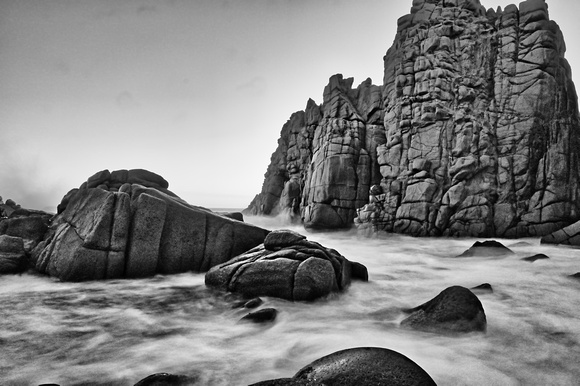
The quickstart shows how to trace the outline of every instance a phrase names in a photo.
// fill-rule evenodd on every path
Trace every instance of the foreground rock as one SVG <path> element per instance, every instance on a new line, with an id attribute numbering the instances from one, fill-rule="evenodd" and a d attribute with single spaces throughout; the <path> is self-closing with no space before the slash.
<path id="1" fill-rule="evenodd" d="M 33 251 L 32 259 L 38 271 L 65 281 L 74 281 L 145 277 L 157 274 L 169 274 L 190 271 L 205 271 L 262 243 L 268 231 L 254 226 L 219 215 L 203 208 L 190 205 L 168 190 L 168 183 L 160 176 L 145 170 L 120 170 L 112 172 L 105 170 L 94 175 L 78 189 L 74 189 L 65 196 L 58 208 L 59 214 L 54 218 L 45 238 Z"/>
<path id="2" fill-rule="evenodd" d="M 487 10 L 477 0 L 414 0 L 410 13 L 400 18 L 393 44 L 384 57 L 383 85 L 375 86 L 369 79 L 353 88 L 353 79 L 337 75 L 330 77 L 321 106 L 309 100 L 304 110 L 293 114 L 283 127 L 260 193 L 246 210 L 258 214 L 274 214 L 286 208 L 303 219 L 305 226 L 316 228 L 337 228 L 351 226 L 357 209 L 368 203 L 369 187 L 379 185 L 382 191 L 370 193 L 374 198 L 372 205 L 359 212 L 357 225 L 371 229 L 425 236 L 521 237 L 545 235 L 580 220 L 577 198 L 580 194 L 580 128 L 577 97 L 569 65 L 565 58 L 566 45 L 558 25 L 549 18 L 547 2 L 540 0 L 530 0 L 495 11 Z"/>
<path id="3" fill-rule="evenodd" d="M 433 299 L 417 307 L 407 310 L 410 315 L 400 323 L 402 326 L 425 331 L 446 333 L 485 332 L 487 324 L 485 313 L 482 305 L 478 298 L 469 289 L 458 286 L 448 287 Z"/>
<path id="4" fill-rule="evenodd" d="M 397 352 L 382 348 L 364 347 L 339 351 L 319 359 L 304 367 L 292 378 L 273 380 L 257 383 L 252 386 L 283 385 L 327 385 L 356 386 L 362 385 L 371 386 L 387 385 L 392 386 L 427 386 L 436 385 L 432 378 L 417 364 L 405 356 Z"/>
<path id="5" fill-rule="evenodd" d="M 134 386 L 188 386 L 197 384 L 198 378 L 189 377 L 184 375 L 178 375 L 166 373 L 157 373 L 149 376 L 137 382 Z"/>
<path id="6" fill-rule="evenodd" d="M 217 287 L 232 292 L 242 294 L 249 297 L 256 296 L 271 296 L 291 300 L 312 300 L 345 289 L 350 283 L 352 275 L 351 262 L 334 250 L 326 248 L 317 243 L 306 240 L 306 237 L 292 231 L 280 230 L 271 232 L 265 239 L 263 244 L 225 263 L 218 265 L 206 273 L 205 281 L 208 286 Z M 365 280 L 367 273 L 363 265 L 357 264 L 356 274 L 355 278 Z"/>

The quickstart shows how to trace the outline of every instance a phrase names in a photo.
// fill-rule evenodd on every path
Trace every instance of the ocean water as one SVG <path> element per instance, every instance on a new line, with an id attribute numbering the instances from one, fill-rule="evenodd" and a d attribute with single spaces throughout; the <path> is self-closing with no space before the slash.
<path id="1" fill-rule="evenodd" d="M 540 245 L 539 239 L 499 240 L 516 254 L 500 258 L 454 258 L 479 239 L 414 238 L 398 235 L 369 238 L 359 237 L 353 232 L 311 233 L 275 219 L 247 218 L 249 222 L 269 228 L 292 228 L 356 261 L 366 265 L 369 271 L 369 283 L 355 282 L 345 292 L 312 302 L 292 302 L 265 297 L 263 307 L 275 307 L 279 312 L 275 323 L 264 325 L 241 324 L 237 321 L 249 311 L 232 308 L 235 297 L 204 287 L 204 274 L 189 273 L 145 279 L 76 283 L 61 283 L 47 277 L 28 274 L 0 277 L 0 385 L 33 385 L 50 382 L 65 385 L 131 385 L 152 373 L 165 372 L 195 376 L 201 385 L 246 385 L 263 380 L 291 376 L 313 360 L 342 349 L 366 346 L 385 347 L 406 355 L 428 372 L 438 385 L 579 385 L 580 374 L 580 280 L 568 277 L 580 270 L 580 250 L 565 247 Z M 488 321 L 488 332 L 450 336 L 402 329 L 399 324 L 405 316 L 400 309 L 418 306 L 451 285 L 474 287 L 483 283 L 491 283 L 494 293 L 476 293 L 483 305 Z M 551 258 L 530 263 L 520 259 L 538 253 L 545 253 Z"/>

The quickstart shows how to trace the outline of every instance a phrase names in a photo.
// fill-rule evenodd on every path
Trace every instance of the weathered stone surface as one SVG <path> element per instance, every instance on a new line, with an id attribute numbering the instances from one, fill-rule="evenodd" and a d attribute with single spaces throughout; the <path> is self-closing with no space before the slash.
<path id="1" fill-rule="evenodd" d="M 204 271 L 262 243 L 268 231 L 263 229 L 216 214 L 206 209 L 190 205 L 168 190 L 168 184 L 163 178 L 153 173 L 142 170 L 130 171 L 98 172 L 78 189 L 67 195 L 61 204 L 61 212 L 54 218 L 45 238 L 33 251 L 32 260 L 39 271 L 66 281 L 95 280 L 128 277 L 141 277 L 190 271 Z"/>
<path id="2" fill-rule="evenodd" d="M 359 229 L 380 230 L 424 236 L 520 237 L 546 235 L 580 219 L 577 201 L 580 191 L 580 125 L 576 92 L 565 56 L 565 44 L 559 26 L 549 19 L 546 2 L 539 0 L 528 0 L 504 10 L 486 12 L 478 1 L 414 1 L 411 13 L 400 19 L 394 42 L 384 58 L 383 87 L 373 86 L 369 79 L 354 90 L 351 80 L 338 75 L 331 77 L 320 107 L 310 100 L 305 111 L 295 113 L 282 130 L 278 148 L 273 155 L 261 192 L 246 211 L 256 214 L 277 214 L 279 203 L 296 216 L 300 213 L 305 226 L 315 228 L 337 228 L 350 226 L 354 218 Z M 370 202 L 368 192 L 371 185 L 381 185 L 382 193 L 372 193 Z"/>
<path id="3" fill-rule="evenodd" d="M 401 322 L 401 326 L 422 330 L 434 332 L 449 333 L 459 333 L 479 331 L 486 332 L 487 322 L 483 307 L 477 296 L 472 293 L 469 289 L 458 286 L 454 286 L 446 289 L 434 298 L 427 302 L 417 307 L 407 310 L 411 314 Z"/>
<path id="4" fill-rule="evenodd" d="M 47 231 L 51 219 L 54 215 L 42 211 L 26 209 L 20 207 L 10 212 L 9 217 L 0 218 L 0 235 L 6 235 L 18 237 L 22 239 L 24 243 L 24 247 L 27 253 L 30 253 L 35 246 L 42 240 Z"/>
<path id="5" fill-rule="evenodd" d="M 28 259 L 24 247 L 24 242 L 22 238 L 8 235 L 0 235 L 0 274 L 10 274 L 19 273 L 27 269 L 28 263 Z"/>
<path id="6" fill-rule="evenodd" d="M 222 264 L 215 266 L 206 273 L 205 279 L 206 285 L 219 288 L 246 296 L 271 296 L 291 300 L 313 300 L 344 289 L 349 285 L 352 277 L 351 270 L 352 263 L 333 249 L 328 249 L 317 243 L 309 241 L 303 236 L 295 232 L 286 230 L 276 230 L 267 235 L 263 244 Z M 357 262 L 357 279 L 367 280 L 362 272 L 366 272 L 366 268 Z"/>
<path id="7" fill-rule="evenodd" d="M 541 238 L 541 244 L 559 244 L 576 246 L 580 246 L 580 220 L 568 226 L 558 230 L 545 236 Z"/>

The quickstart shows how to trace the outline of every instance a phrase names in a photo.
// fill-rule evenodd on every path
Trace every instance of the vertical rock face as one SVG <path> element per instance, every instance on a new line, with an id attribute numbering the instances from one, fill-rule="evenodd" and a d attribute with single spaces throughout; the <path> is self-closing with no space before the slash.
<path id="1" fill-rule="evenodd" d="M 348 225 L 356 215 L 353 210 L 367 204 L 369 187 L 377 184 L 370 205 L 360 210 L 355 221 L 359 227 L 420 235 L 494 236 L 514 237 L 544 235 L 578 220 L 580 128 L 577 99 L 569 65 L 564 57 L 565 45 L 559 26 L 549 19 L 547 4 L 542 0 L 529 0 L 502 10 L 485 10 L 477 0 L 414 0 L 410 14 L 400 18 L 394 43 L 385 56 L 383 88 L 365 82 L 355 90 L 340 76 L 333 76 L 325 91 L 320 117 L 314 131 L 309 163 L 296 166 L 303 169 L 302 217 L 306 226 L 337 227 Z"/>

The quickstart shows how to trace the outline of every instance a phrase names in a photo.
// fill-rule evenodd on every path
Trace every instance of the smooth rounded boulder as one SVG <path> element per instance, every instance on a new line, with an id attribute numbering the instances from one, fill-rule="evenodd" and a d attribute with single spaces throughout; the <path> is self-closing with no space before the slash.
<path id="1" fill-rule="evenodd" d="M 251 386 L 280 385 L 296 385 L 357 386 L 361 385 L 372 386 L 380 386 L 384 385 L 395 386 L 432 386 L 436 384 L 426 371 L 409 358 L 395 351 L 384 348 L 374 347 L 361 347 L 342 350 L 316 360 L 303 368 L 292 378 L 284 378 L 257 383 Z"/>
<path id="2" fill-rule="evenodd" d="M 361 264 L 356 265 L 356 276 L 352 275 L 352 263 L 335 250 L 324 247 L 318 243 L 307 240 L 305 236 L 289 230 L 276 230 L 267 235 L 263 244 L 225 263 L 215 266 L 206 273 L 205 280 L 206 285 L 219 288 L 249 297 L 258 296 L 271 296 L 291 300 L 313 300 L 345 289 L 350 283 L 352 278 L 366 280 L 368 274 L 365 267 Z"/>
<path id="3" fill-rule="evenodd" d="M 482 304 L 475 294 L 468 289 L 460 286 L 453 286 L 444 290 L 434 298 L 419 306 L 404 311 L 411 314 L 401 322 L 401 326 L 430 332 L 449 333 L 486 332 L 487 323 L 486 316 Z"/>

